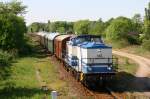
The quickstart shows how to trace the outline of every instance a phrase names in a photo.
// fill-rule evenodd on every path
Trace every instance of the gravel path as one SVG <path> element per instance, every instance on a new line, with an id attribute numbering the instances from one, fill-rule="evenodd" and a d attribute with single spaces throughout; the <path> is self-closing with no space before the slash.
<path id="1" fill-rule="evenodd" d="M 140 91 L 141 89 L 142 94 L 147 95 L 145 96 L 150 96 L 150 59 L 145 58 L 141 56 L 136 55 L 127 53 L 126 52 L 118 51 L 113 51 L 113 55 L 114 54 L 121 56 L 126 57 L 133 60 L 134 61 L 139 64 L 139 67 L 135 75 L 136 79 L 135 78 L 134 82 L 132 82 L 134 86 L 136 86 Z"/>
<path id="2" fill-rule="evenodd" d="M 145 58 L 141 56 L 136 56 L 138 55 L 131 54 L 124 52 L 117 51 L 113 51 L 113 55 L 114 54 L 126 57 L 133 60 L 139 64 L 139 68 L 136 74 L 137 77 L 150 77 L 150 59 Z"/>

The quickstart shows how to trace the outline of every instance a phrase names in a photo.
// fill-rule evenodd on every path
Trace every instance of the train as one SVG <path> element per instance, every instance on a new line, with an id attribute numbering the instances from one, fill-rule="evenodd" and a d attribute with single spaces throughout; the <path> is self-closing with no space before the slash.
<path id="1" fill-rule="evenodd" d="M 39 39 L 40 45 L 44 47 L 47 51 L 53 55 L 60 61 L 64 64 L 63 65 L 67 71 L 71 72 L 76 79 L 86 85 L 93 84 L 97 84 L 101 82 L 109 81 L 116 75 L 117 71 L 117 67 L 118 61 L 117 63 L 117 58 L 114 58 L 112 54 L 112 47 L 108 45 L 106 45 L 102 39 L 102 37 L 97 35 L 87 35 L 89 34 L 83 35 L 67 34 L 53 33 L 39 32 L 35 34 L 39 37 Z"/>

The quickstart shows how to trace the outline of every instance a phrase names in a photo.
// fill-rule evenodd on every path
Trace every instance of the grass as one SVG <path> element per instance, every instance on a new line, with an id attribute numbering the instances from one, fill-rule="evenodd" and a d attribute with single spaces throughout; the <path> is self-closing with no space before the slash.
<path id="1" fill-rule="evenodd" d="M 36 78 L 35 72 L 35 68 L 34 64 L 36 59 L 27 57 L 25 58 L 18 59 L 16 63 L 13 63 L 10 69 L 11 69 L 11 72 L 10 77 L 9 77 L 6 79 L 1 81 L 0 84 L 1 84 L 0 89 L 0 97 L 3 99 L 24 99 L 28 98 L 33 99 L 31 98 L 36 99 L 38 99 L 38 97 L 42 97 L 43 93 L 44 94 L 42 90 L 41 90 Z"/>
<path id="2" fill-rule="evenodd" d="M 131 60 L 125 57 L 120 57 L 122 56 L 115 55 L 115 58 L 116 56 L 119 60 L 118 61 L 118 71 L 121 72 L 123 71 L 134 75 L 136 72 L 138 68 L 138 64 Z"/>
<path id="3" fill-rule="evenodd" d="M 45 55 L 47 54 L 40 52 L 40 49 L 35 48 L 33 53 L 30 55 L 26 56 L 16 59 L 16 62 L 12 63 L 12 65 L 10 66 L 0 67 L 0 99 L 41 99 L 45 97 L 46 91 L 43 91 L 43 89 L 41 89 L 41 85 L 37 78 L 36 71 L 39 70 L 40 70 L 40 75 L 42 79 L 42 81 L 44 81 L 48 87 L 49 90 L 48 93 L 49 94 L 51 90 L 55 90 L 59 92 L 64 95 L 65 94 L 67 89 L 65 89 L 67 85 L 66 82 L 63 81 L 59 79 L 58 67 L 53 65 L 50 61 L 50 58 Z M 36 45 L 33 47 L 37 47 Z M 47 95 L 49 96 L 51 95 Z"/>
<path id="4" fill-rule="evenodd" d="M 43 62 L 38 62 L 36 63 L 36 67 L 39 71 L 40 69 L 40 73 L 43 80 L 45 82 L 49 89 L 53 90 L 57 90 L 60 94 L 61 92 L 61 95 L 66 95 L 66 94 L 65 90 L 61 90 L 64 89 L 67 85 L 68 84 L 64 81 L 60 79 L 59 80 L 59 76 L 58 67 L 54 65 L 52 65 L 52 63 L 50 61 L 49 57 L 48 57 L 44 59 L 39 60 Z"/>

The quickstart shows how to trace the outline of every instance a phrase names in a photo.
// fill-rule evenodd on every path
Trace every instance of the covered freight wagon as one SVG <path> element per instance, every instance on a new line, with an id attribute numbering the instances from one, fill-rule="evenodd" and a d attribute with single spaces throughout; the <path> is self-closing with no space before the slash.
<path id="1" fill-rule="evenodd" d="M 41 45 L 45 47 L 45 37 L 47 33 L 45 32 L 41 32 Z"/>
<path id="2" fill-rule="evenodd" d="M 59 33 L 49 33 L 47 37 L 47 47 L 48 51 L 52 54 L 54 54 L 54 40 L 58 35 L 59 37 Z"/>
<path id="3" fill-rule="evenodd" d="M 54 41 L 54 52 L 55 56 L 59 59 L 63 59 L 64 57 L 63 56 L 65 55 L 66 49 L 66 42 L 70 39 L 71 35 L 59 35 L 61 36 L 57 36 Z"/>
<path id="4" fill-rule="evenodd" d="M 42 33 L 42 32 L 38 32 L 37 34 L 38 38 L 38 40 L 41 46 L 41 42 L 42 36 L 41 37 Z"/>

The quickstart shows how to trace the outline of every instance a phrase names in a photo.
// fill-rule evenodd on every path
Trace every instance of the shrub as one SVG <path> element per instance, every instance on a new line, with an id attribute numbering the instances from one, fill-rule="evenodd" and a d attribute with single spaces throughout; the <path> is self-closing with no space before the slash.
<path id="1" fill-rule="evenodd" d="M 120 43 L 124 44 L 124 43 L 127 44 L 138 44 L 138 33 L 134 31 L 136 31 L 136 29 L 132 21 L 131 20 L 131 19 L 124 17 L 119 17 L 115 19 L 111 22 L 111 23 L 107 28 L 105 32 L 106 32 L 106 38 L 107 40 L 114 41 L 116 43 Z M 121 41 L 126 41 L 124 42 L 119 42 Z M 127 45 L 123 45 L 125 46 Z"/>
<path id="2" fill-rule="evenodd" d="M 24 33 L 26 33 L 26 26 L 23 18 L 15 15 L 13 14 L 0 14 L 0 48 L 4 50 L 10 50 L 15 48 L 16 49 L 20 50 L 20 47 L 21 49 L 24 42 Z"/>
<path id="3" fill-rule="evenodd" d="M 150 40 L 143 40 L 142 47 L 147 50 L 150 51 Z"/>
<path id="4" fill-rule="evenodd" d="M 9 53 L 5 51 L 0 50 L 0 66 L 7 66 L 8 65 L 12 62 L 13 56 Z"/>

